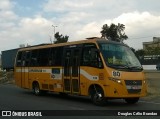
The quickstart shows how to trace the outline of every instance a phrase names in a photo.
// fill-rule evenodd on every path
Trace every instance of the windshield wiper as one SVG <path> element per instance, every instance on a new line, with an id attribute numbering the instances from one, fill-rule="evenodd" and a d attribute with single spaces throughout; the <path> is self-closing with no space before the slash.
<path id="1" fill-rule="evenodd" d="M 129 69 L 131 68 L 127 65 L 115 64 L 111 66 L 118 68 L 116 67 L 125 69 Z"/>
<path id="2" fill-rule="evenodd" d="M 129 68 L 134 69 L 138 69 L 142 70 L 144 69 L 140 66 L 132 66 Z"/>
<path id="3" fill-rule="evenodd" d="M 144 69 L 140 66 L 135 66 L 123 65 L 119 64 L 115 64 L 111 66 L 113 67 L 123 69 L 135 70 L 135 69 L 139 70 L 143 70 Z"/>

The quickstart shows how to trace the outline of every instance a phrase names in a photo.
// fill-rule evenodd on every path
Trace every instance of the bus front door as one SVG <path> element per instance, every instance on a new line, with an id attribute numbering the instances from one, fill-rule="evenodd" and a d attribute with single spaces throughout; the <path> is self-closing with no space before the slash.
<path id="1" fill-rule="evenodd" d="M 63 75 L 64 74 L 63 78 L 64 86 L 64 91 L 65 93 L 78 94 L 80 93 L 80 88 L 79 90 L 80 86 L 79 86 L 80 84 L 80 78 L 79 80 L 80 74 L 79 76 L 80 72 L 80 49 L 76 48 L 73 49 L 72 47 L 72 49 L 68 48 L 66 48 L 64 52 L 64 71 Z"/>
<path id="2" fill-rule="evenodd" d="M 27 51 L 23 53 L 22 60 L 21 74 L 21 87 L 24 88 L 28 88 L 28 81 L 29 75 L 28 62 L 28 57 L 30 52 Z"/>
<path id="3" fill-rule="evenodd" d="M 28 76 L 28 72 L 27 71 L 28 69 L 24 67 L 21 67 L 21 87 L 23 88 L 27 88 L 27 83 L 26 85 L 27 81 L 26 83 Z"/>

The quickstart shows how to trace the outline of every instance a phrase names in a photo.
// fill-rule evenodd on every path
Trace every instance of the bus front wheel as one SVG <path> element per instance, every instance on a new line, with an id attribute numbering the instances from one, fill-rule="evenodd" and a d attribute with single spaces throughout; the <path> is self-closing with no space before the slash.
<path id="1" fill-rule="evenodd" d="M 104 96 L 104 93 L 102 89 L 103 88 L 97 87 L 95 91 L 95 89 L 91 89 L 90 92 L 91 99 L 94 104 L 99 106 L 103 106 L 105 104 L 106 100 Z"/>
<path id="2" fill-rule="evenodd" d="M 37 83 L 33 83 L 33 91 L 36 96 L 37 96 L 41 95 L 41 91 L 38 83 L 36 82 Z"/>
<path id="3" fill-rule="evenodd" d="M 138 102 L 139 101 L 139 97 L 135 98 L 125 98 L 124 100 L 129 104 L 134 104 Z"/>

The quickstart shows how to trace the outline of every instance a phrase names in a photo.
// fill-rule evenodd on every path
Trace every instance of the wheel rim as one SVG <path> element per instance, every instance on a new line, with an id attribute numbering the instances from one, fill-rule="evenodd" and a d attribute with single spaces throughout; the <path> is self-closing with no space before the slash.
<path id="1" fill-rule="evenodd" d="M 39 92 L 39 88 L 36 87 L 35 89 L 35 93 L 38 94 Z"/>
<path id="2" fill-rule="evenodd" d="M 90 89 L 90 94 L 92 102 L 96 105 L 101 106 L 105 105 L 105 99 L 103 89 L 99 87 L 94 87 L 96 88 L 91 89 L 93 88 Z"/>
<path id="3" fill-rule="evenodd" d="M 93 100 L 95 103 L 100 102 L 103 100 L 102 94 L 100 93 L 95 93 L 93 97 Z"/>
<path id="4" fill-rule="evenodd" d="M 35 94 L 39 94 L 40 90 L 39 91 L 39 86 L 36 84 L 34 88 L 34 90 Z"/>

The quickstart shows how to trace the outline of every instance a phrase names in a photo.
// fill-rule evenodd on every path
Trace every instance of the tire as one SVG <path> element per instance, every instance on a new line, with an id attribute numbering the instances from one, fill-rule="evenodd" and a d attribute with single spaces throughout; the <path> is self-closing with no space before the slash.
<path id="1" fill-rule="evenodd" d="M 41 91 L 38 83 L 37 82 L 33 84 L 33 91 L 36 96 L 40 96 L 42 93 L 42 91 Z"/>
<path id="2" fill-rule="evenodd" d="M 95 91 L 95 89 L 91 89 L 90 92 L 91 99 L 93 103 L 94 104 L 98 106 L 104 106 L 106 102 L 106 99 L 105 99 L 103 90 L 101 88 L 97 88 Z M 96 90 L 97 90 L 97 91 L 96 92 Z"/>
<path id="3" fill-rule="evenodd" d="M 139 100 L 139 98 L 126 98 L 125 101 L 129 104 L 134 104 L 138 102 Z"/>
<path id="4" fill-rule="evenodd" d="M 63 97 L 67 97 L 68 95 L 68 94 L 63 92 L 59 92 L 59 95 Z"/>

